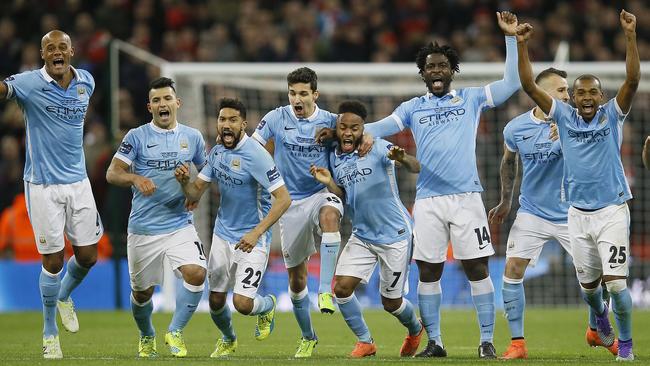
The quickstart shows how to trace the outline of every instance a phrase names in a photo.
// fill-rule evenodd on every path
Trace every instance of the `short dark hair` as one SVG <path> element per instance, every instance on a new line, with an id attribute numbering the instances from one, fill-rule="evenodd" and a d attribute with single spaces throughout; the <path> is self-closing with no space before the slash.
<path id="1" fill-rule="evenodd" d="M 158 89 L 166 87 L 170 87 L 176 94 L 176 90 L 174 86 L 175 82 L 171 79 L 166 77 L 160 77 L 150 82 L 149 89 L 150 90 L 154 89 Z"/>
<path id="2" fill-rule="evenodd" d="M 221 99 L 217 110 L 217 115 L 221 109 L 226 108 L 231 108 L 236 110 L 239 111 L 241 117 L 245 120 L 246 118 L 246 108 L 243 102 L 242 103 L 239 99 L 233 98 L 227 98 L 227 97 Z"/>
<path id="3" fill-rule="evenodd" d="M 552 75 L 557 75 L 561 77 L 566 79 L 567 75 L 567 73 L 568 72 L 551 67 L 542 71 L 537 75 L 535 79 L 535 83 L 537 84 L 542 80 Z"/>
<path id="4" fill-rule="evenodd" d="M 419 50 L 416 56 L 416 63 L 418 67 L 420 75 L 424 72 L 424 68 L 426 63 L 426 59 L 428 55 L 433 54 L 441 54 L 445 56 L 449 61 L 451 70 L 455 72 L 459 72 L 459 57 L 457 51 L 449 45 L 440 45 L 436 42 L 431 42 Z"/>
<path id="5" fill-rule="evenodd" d="M 316 92 L 317 88 L 317 75 L 315 71 L 307 67 L 302 67 L 293 71 L 287 75 L 287 81 L 290 86 L 297 83 L 306 83 L 310 84 L 311 90 Z"/>
<path id="6" fill-rule="evenodd" d="M 582 74 L 575 79 L 574 84 L 575 86 L 575 83 L 581 80 L 593 80 L 597 81 L 599 88 L 602 92 L 602 84 L 600 79 L 596 76 L 592 74 Z"/>
<path id="7" fill-rule="evenodd" d="M 360 117 L 365 121 L 367 116 L 367 110 L 364 104 L 357 100 L 345 100 L 339 104 L 338 109 L 338 114 L 348 113 L 352 113 Z"/>

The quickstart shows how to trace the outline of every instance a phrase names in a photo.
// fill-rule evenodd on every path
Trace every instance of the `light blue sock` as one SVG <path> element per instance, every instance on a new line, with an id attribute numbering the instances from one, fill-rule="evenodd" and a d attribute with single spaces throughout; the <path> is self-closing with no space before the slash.
<path id="1" fill-rule="evenodd" d="M 523 279 L 512 279 L 504 277 L 503 282 L 502 294 L 505 314 L 511 333 L 511 339 L 524 338 L 524 313 L 526 301 L 525 300 L 525 293 L 523 283 Z"/>
<path id="2" fill-rule="evenodd" d="M 594 312 L 595 310 L 595 315 L 603 313 L 605 309 L 602 297 L 602 288 L 603 287 L 599 286 L 593 289 L 586 289 L 582 288 L 582 297 L 587 303 Z"/>
<path id="3" fill-rule="evenodd" d="M 336 298 L 341 313 L 345 321 L 349 327 L 357 337 L 360 342 L 370 343 L 372 340 L 369 330 L 362 315 L 360 303 L 353 293 L 350 297 L 344 298 Z"/>
<path id="4" fill-rule="evenodd" d="M 419 282 L 417 291 L 418 293 L 418 303 L 420 312 L 420 316 L 427 332 L 428 338 L 430 340 L 434 340 L 436 344 L 442 346 L 440 326 L 440 320 L 441 290 L 440 281 L 434 282 Z"/>
<path id="5" fill-rule="evenodd" d="M 170 324 L 168 330 L 170 331 L 180 331 L 185 327 L 196 310 L 202 296 L 204 285 L 194 286 L 183 281 L 183 285 L 176 296 L 176 307 Z"/>
<path id="6" fill-rule="evenodd" d="M 589 318 L 589 327 L 594 330 L 598 329 L 597 328 L 596 318 L 596 314 L 593 309 L 589 306 L 588 308 Z M 607 290 L 603 285 L 602 288 L 602 297 L 603 301 L 609 303 L 610 296 L 608 291 Z"/>
<path id="7" fill-rule="evenodd" d="M 332 293 L 331 285 L 335 270 L 338 252 L 340 245 L 341 237 L 339 232 L 328 232 L 323 233 L 320 248 L 320 269 L 319 288 L 318 293 Z"/>
<path id="8" fill-rule="evenodd" d="M 87 274 L 91 268 L 86 268 L 78 264 L 74 255 L 68 260 L 66 268 L 66 272 L 63 278 L 58 296 L 58 300 L 64 301 L 68 300 L 72 291 L 80 284 Z"/>
<path id="9" fill-rule="evenodd" d="M 39 285 L 43 307 L 43 317 L 44 321 L 43 334 L 45 336 L 54 336 L 58 335 L 58 329 L 56 321 L 56 308 L 57 298 L 61 285 L 60 274 L 52 274 L 43 268 L 39 277 Z"/>
<path id="10" fill-rule="evenodd" d="M 214 323 L 222 333 L 222 339 L 225 341 L 234 341 L 236 338 L 235 332 L 232 323 L 232 315 L 229 307 L 226 303 L 222 308 L 215 311 L 211 310 L 210 313 L 212 319 Z"/>
<path id="11" fill-rule="evenodd" d="M 267 295 L 263 297 L 257 294 L 254 299 L 254 303 L 253 308 L 249 314 L 249 315 L 253 315 L 264 314 L 270 311 L 273 307 L 273 301 L 271 296 Z"/>
<path id="12" fill-rule="evenodd" d="M 406 298 L 402 298 L 402 303 L 398 309 L 391 313 L 393 315 L 399 320 L 401 324 L 405 326 L 411 336 L 416 335 L 422 330 L 422 326 L 420 322 L 417 318 L 413 306 Z"/>
<path id="13" fill-rule="evenodd" d="M 480 281 L 470 281 L 471 292 L 474 305 L 476 309 L 480 330 L 480 342 L 492 342 L 493 338 L 496 312 L 495 305 L 494 288 L 490 276 Z"/>
<path id="14" fill-rule="evenodd" d="M 290 289 L 289 291 L 291 299 L 293 306 L 293 312 L 296 319 L 301 330 L 302 337 L 306 339 L 315 339 L 315 334 L 312 327 L 310 312 L 310 300 L 308 294 L 308 290 L 306 286 L 305 289 L 299 293 L 293 293 Z"/>
<path id="15" fill-rule="evenodd" d="M 618 340 L 626 341 L 632 339 L 632 299 L 629 290 L 626 288 L 619 292 L 609 292 L 612 300 L 612 309 L 614 313 L 616 322 L 619 332 Z"/>
<path id="16" fill-rule="evenodd" d="M 131 294 L 131 305 L 132 313 L 141 336 L 155 336 L 155 331 L 152 322 L 153 303 L 152 303 L 151 299 L 143 304 L 137 303 Z"/>

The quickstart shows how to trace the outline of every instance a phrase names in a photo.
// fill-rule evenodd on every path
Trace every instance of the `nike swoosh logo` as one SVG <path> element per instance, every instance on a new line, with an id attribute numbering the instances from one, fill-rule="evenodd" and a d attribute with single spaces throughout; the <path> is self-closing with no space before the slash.
<path id="1" fill-rule="evenodd" d="M 508 304 L 512 302 L 516 301 L 516 299 L 515 299 L 508 301 L 504 301 L 504 304 Z"/>
<path id="2" fill-rule="evenodd" d="M 344 163 L 345 162 L 339 162 L 338 164 L 334 163 L 334 168 L 336 168 Z"/>
<path id="3" fill-rule="evenodd" d="M 481 250 L 485 249 L 488 245 L 489 244 L 486 244 L 482 246 L 479 245 L 479 250 Z"/>
<path id="4" fill-rule="evenodd" d="M 615 269 L 620 267 L 622 265 L 611 265 L 610 263 L 610 269 Z"/>
<path id="5" fill-rule="evenodd" d="M 255 287 L 253 286 L 244 284 L 243 287 L 245 289 L 250 289 Z"/>
<path id="6" fill-rule="evenodd" d="M 531 136 L 525 137 L 523 137 L 523 139 L 524 141 L 531 138 L 532 137 L 534 136 L 532 134 Z"/>
<path id="7" fill-rule="evenodd" d="M 147 146 L 146 144 L 147 148 L 152 148 L 159 145 L 160 144 L 153 144 L 151 145 L 147 144 Z"/>
<path id="8" fill-rule="evenodd" d="M 336 244 L 331 245 L 325 244 L 326 249 L 327 248 L 334 247 L 340 246 Z"/>
<path id="9" fill-rule="evenodd" d="M 490 327 L 494 325 L 494 323 L 490 323 L 492 324 L 483 325 L 482 323 L 481 327 L 484 328 Z"/>
<path id="10" fill-rule="evenodd" d="M 43 93 L 44 92 L 48 92 L 53 90 L 52 89 L 46 88 L 42 88 Z"/>
<path id="11" fill-rule="evenodd" d="M 296 127 L 286 127 L 285 125 L 284 129 L 287 130 L 294 130 L 298 128 Z"/>
<path id="12" fill-rule="evenodd" d="M 396 289 L 385 289 L 386 292 L 391 292 L 395 290 Z"/>

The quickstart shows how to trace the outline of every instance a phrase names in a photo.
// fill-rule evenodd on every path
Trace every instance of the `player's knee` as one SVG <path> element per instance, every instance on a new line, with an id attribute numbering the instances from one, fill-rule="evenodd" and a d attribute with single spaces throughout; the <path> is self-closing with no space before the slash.
<path id="1" fill-rule="evenodd" d="M 386 298 L 382 296 L 381 299 L 384 310 L 390 313 L 392 313 L 399 309 L 402 303 L 402 298 L 394 299 L 392 299 Z"/>
<path id="2" fill-rule="evenodd" d="M 434 282 L 439 281 L 442 275 L 443 270 L 444 266 L 444 263 L 430 263 L 422 261 L 417 261 L 416 259 L 416 263 L 418 267 L 419 275 L 419 280 L 422 282 Z"/>
<path id="3" fill-rule="evenodd" d="M 334 287 L 334 292 L 336 297 L 339 298 L 345 298 L 349 297 L 353 294 L 354 290 L 354 288 L 353 287 L 339 281 L 336 281 Z"/>
<path id="4" fill-rule="evenodd" d="M 90 268 L 96 264 L 97 258 L 97 245 L 75 247 L 75 259 L 77 263 L 81 266 L 85 268 Z"/>
<path id="5" fill-rule="evenodd" d="M 291 291 L 295 293 L 299 293 L 305 289 L 307 285 L 307 274 L 300 272 L 289 272 L 289 286 Z"/>
<path id="6" fill-rule="evenodd" d="M 471 281 L 479 281 L 484 279 L 489 276 L 489 269 L 488 264 L 487 257 L 481 258 L 469 260 L 465 260 L 461 261 L 463 265 L 464 271 L 467 277 Z"/>
<path id="7" fill-rule="evenodd" d="M 618 293 L 625 290 L 627 287 L 626 279 L 616 278 L 618 279 L 614 279 L 610 280 L 606 279 L 606 282 L 605 282 L 607 289 L 610 293 Z"/>
<path id="8" fill-rule="evenodd" d="M 133 298 L 137 303 L 142 304 L 146 303 L 147 302 L 152 298 L 153 292 L 153 288 L 152 288 L 142 291 L 138 291 L 132 290 L 132 294 Z"/>
<path id="9" fill-rule="evenodd" d="M 525 271 L 527 267 L 528 261 L 524 259 L 518 258 L 508 258 L 506 264 L 504 274 L 505 272 L 506 277 L 514 279 L 520 279 L 524 277 Z"/>
<path id="10" fill-rule="evenodd" d="M 45 255 L 42 256 L 42 263 L 44 269 L 53 274 L 60 273 L 63 268 L 64 262 L 64 258 L 63 251 L 59 252 Z"/>
<path id="11" fill-rule="evenodd" d="M 222 309 L 225 305 L 226 307 L 226 294 L 224 293 L 219 293 L 211 292 L 209 296 L 209 304 L 210 308 L 212 311 L 216 311 Z"/>
<path id="12" fill-rule="evenodd" d="M 338 210 L 330 206 L 326 206 L 321 209 L 319 216 L 320 226 L 322 231 L 324 232 L 339 231 L 340 213 Z"/>
<path id="13" fill-rule="evenodd" d="M 196 265 L 185 265 L 182 272 L 184 281 L 191 285 L 198 286 L 203 285 L 205 281 L 206 273 L 206 269 L 200 266 Z"/>
<path id="14" fill-rule="evenodd" d="M 253 308 L 253 299 L 243 296 L 234 293 L 233 298 L 233 303 L 236 310 L 240 313 L 244 315 L 246 315 L 250 314 Z"/>

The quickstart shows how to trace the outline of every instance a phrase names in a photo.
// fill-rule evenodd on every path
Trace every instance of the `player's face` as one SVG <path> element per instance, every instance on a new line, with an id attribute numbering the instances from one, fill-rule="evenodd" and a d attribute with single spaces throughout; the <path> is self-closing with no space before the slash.
<path id="1" fill-rule="evenodd" d="M 449 61 L 445 55 L 434 53 L 428 55 L 422 72 L 422 76 L 429 92 L 439 97 L 443 96 L 449 92 L 451 83 L 453 78 L 453 72 Z"/>
<path id="2" fill-rule="evenodd" d="M 162 87 L 164 88 L 152 89 L 149 92 L 149 103 L 147 104 L 148 110 L 152 115 L 154 124 L 158 127 L 164 129 L 172 129 L 176 127 L 176 123 L 177 111 L 181 104 L 181 100 L 177 97 L 175 91 L 170 87 Z"/>
<path id="3" fill-rule="evenodd" d="M 241 116 L 240 112 L 238 110 L 231 108 L 222 108 L 219 112 L 217 123 L 217 132 L 224 147 L 229 149 L 233 149 L 241 139 L 243 133 L 247 123 Z"/>
<path id="4" fill-rule="evenodd" d="M 359 116 L 352 113 L 344 113 L 339 115 L 336 128 L 337 136 L 341 151 L 344 153 L 349 153 L 355 150 L 361 142 L 364 130 L 364 120 Z"/>
<path id="5" fill-rule="evenodd" d="M 312 115 L 315 109 L 315 104 L 318 97 L 318 91 L 312 91 L 311 87 L 309 83 L 296 83 L 288 86 L 288 92 L 289 102 L 291 105 L 295 114 L 299 118 L 306 118 Z"/>
<path id="6" fill-rule="evenodd" d="M 568 84 L 566 79 L 556 74 L 552 74 L 540 81 L 540 87 L 546 91 L 552 98 L 558 99 L 564 102 L 569 102 Z"/>
<path id="7" fill-rule="evenodd" d="M 70 62 L 71 58 L 74 54 L 74 49 L 71 45 L 71 41 L 68 35 L 62 32 L 51 32 L 42 39 L 41 46 L 41 57 L 44 62 L 46 71 L 52 78 L 57 79 L 61 78 L 64 74 L 70 70 Z"/>
<path id="8" fill-rule="evenodd" d="M 579 114 L 587 121 L 591 120 L 595 115 L 598 108 L 602 102 L 603 98 L 603 95 L 600 84 L 596 79 L 583 78 L 574 82 L 573 94 L 573 99 Z"/>

